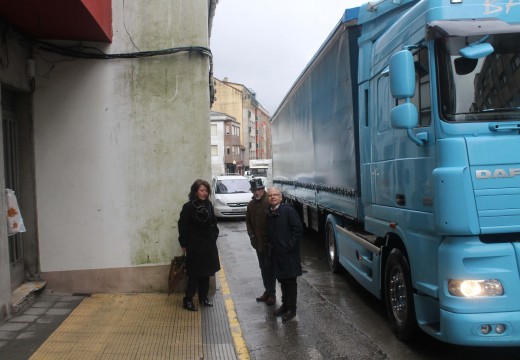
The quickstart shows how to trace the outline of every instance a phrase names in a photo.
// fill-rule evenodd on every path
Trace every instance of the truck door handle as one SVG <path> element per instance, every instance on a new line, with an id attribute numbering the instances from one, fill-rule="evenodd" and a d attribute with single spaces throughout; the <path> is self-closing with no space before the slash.
<path id="1" fill-rule="evenodd" d="M 396 194 L 396 204 L 400 206 L 402 206 L 406 205 L 405 195 L 403 194 Z"/>

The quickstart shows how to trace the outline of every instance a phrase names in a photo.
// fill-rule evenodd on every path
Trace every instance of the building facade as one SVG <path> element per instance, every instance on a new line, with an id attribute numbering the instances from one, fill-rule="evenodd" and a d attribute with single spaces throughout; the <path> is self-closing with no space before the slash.
<path id="1" fill-rule="evenodd" d="M 270 116 L 266 109 L 257 101 L 255 93 L 244 85 L 230 82 L 226 78 L 223 80 L 215 79 L 216 99 L 212 106 L 212 110 L 230 115 L 236 119 L 240 123 L 241 129 L 241 135 L 240 140 L 243 162 L 243 166 L 237 167 L 237 171 L 242 174 L 249 168 L 249 159 L 264 159 L 271 158 L 271 141 Z"/>
<path id="2" fill-rule="evenodd" d="M 0 189 L 12 188 L 17 196 L 27 232 L 8 237 L 6 228 L 0 226 L 0 319 L 11 317 L 11 293 L 23 282 L 42 279 L 53 290 L 74 293 L 166 291 L 169 264 L 172 257 L 182 252 L 178 243 L 177 221 L 182 204 L 186 201 L 191 183 L 198 178 L 211 179 L 209 122 L 212 88 L 209 37 L 217 0 L 152 0 L 145 2 L 114 0 L 81 1 L 57 0 L 51 3 L 29 0 L 22 2 L 3 2 L 0 6 L 2 45 L 0 49 L 0 77 L 3 142 L 0 171 Z M 5 210 L 5 195 L 1 204 Z"/>
<path id="3" fill-rule="evenodd" d="M 242 158 L 243 154 L 241 150 L 240 139 L 241 130 L 239 122 L 229 115 L 211 111 L 211 153 L 212 175 L 233 174 L 238 173 L 238 169 L 243 167 L 244 162 Z"/>

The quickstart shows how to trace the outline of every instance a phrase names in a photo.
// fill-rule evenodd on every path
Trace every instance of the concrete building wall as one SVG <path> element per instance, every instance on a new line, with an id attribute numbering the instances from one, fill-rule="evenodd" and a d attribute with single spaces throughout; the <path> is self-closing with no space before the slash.
<path id="1" fill-rule="evenodd" d="M 191 183 L 198 178 L 210 179 L 208 57 L 194 52 L 136 59 L 104 60 L 67 59 L 41 53 L 37 54 L 37 83 L 34 109 L 38 220 L 42 277 L 47 279 L 51 287 L 72 291 L 152 291 L 165 289 L 167 268 L 172 257 L 180 253 L 177 237 L 177 222 L 181 206 L 186 201 Z M 208 2 L 204 0 L 181 0 L 175 1 L 154 0 L 146 2 L 113 2 L 113 43 L 102 50 L 108 53 L 126 53 L 141 50 L 151 50 L 185 46 L 208 46 Z"/>
<path id="2" fill-rule="evenodd" d="M 25 147 L 20 166 L 24 192 L 22 212 L 27 230 L 26 276 L 40 276 L 52 290 L 76 293 L 166 291 L 170 259 L 182 252 L 178 243 L 177 221 L 182 204 L 187 200 L 190 185 L 196 178 L 211 179 L 210 137 L 209 61 L 208 56 L 196 51 L 141 58 L 101 60 L 71 58 L 44 51 L 15 36 L 7 40 L 7 53 L 0 49 L 0 79 L 2 88 L 18 94 L 18 106 L 25 108 L 19 130 Z M 151 0 L 146 2 L 113 0 L 113 37 L 112 44 L 81 42 L 82 47 L 94 47 L 108 54 L 141 52 L 188 46 L 209 47 L 210 0 Z M 0 227 L 0 319 L 8 317 L 11 291 L 8 241 L 5 227 Z M 31 56 L 35 59 L 36 76 L 32 83 L 27 71 L 27 59 Z M 4 189 L 3 157 L 0 155 L 0 189 Z M 53 42 L 62 46 L 79 45 L 74 42 Z M 5 211 L 5 195 L 0 191 L 1 204 Z M 9 64 L 2 62 L 8 54 Z"/>

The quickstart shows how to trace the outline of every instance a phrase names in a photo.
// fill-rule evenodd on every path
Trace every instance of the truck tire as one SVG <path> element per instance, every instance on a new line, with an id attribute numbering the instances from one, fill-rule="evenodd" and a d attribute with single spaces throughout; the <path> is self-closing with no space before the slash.
<path id="1" fill-rule="evenodd" d="M 327 222 L 325 235 L 326 237 L 326 248 L 327 258 L 329 266 L 331 272 L 336 273 L 339 271 L 340 267 L 338 256 L 337 247 L 337 243 L 335 238 L 335 234 L 332 222 Z"/>
<path id="2" fill-rule="evenodd" d="M 399 249 L 393 249 L 390 253 L 386 262 L 384 278 L 385 300 L 387 312 L 391 322 L 394 332 L 398 338 L 404 341 L 411 340 L 416 333 L 418 328 L 416 319 L 411 278 L 409 265 L 407 259 Z"/>

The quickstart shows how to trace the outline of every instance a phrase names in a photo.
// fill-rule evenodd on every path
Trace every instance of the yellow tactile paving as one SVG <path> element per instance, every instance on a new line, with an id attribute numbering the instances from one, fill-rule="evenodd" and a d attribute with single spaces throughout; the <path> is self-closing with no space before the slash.
<path id="1" fill-rule="evenodd" d="M 91 359 L 95 360 L 160 359 L 198 360 L 203 358 L 203 351 L 201 331 L 201 312 L 189 312 L 182 309 L 182 294 L 175 293 L 169 296 L 165 294 L 143 294 L 96 294 L 84 300 L 67 318 L 62 324 L 33 355 L 29 360 L 59 360 L 64 359 L 82 360 Z"/>
<path id="2" fill-rule="evenodd" d="M 223 295 L 230 328 L 232 335 L 236 354 L 239 360 L 249 360 L 250 356 L 247 347 L 235 309 L 230 290 L 226 278 L 224 269 L 223 268 L 219 275 L 219 277 L 222 293 Z"/>

